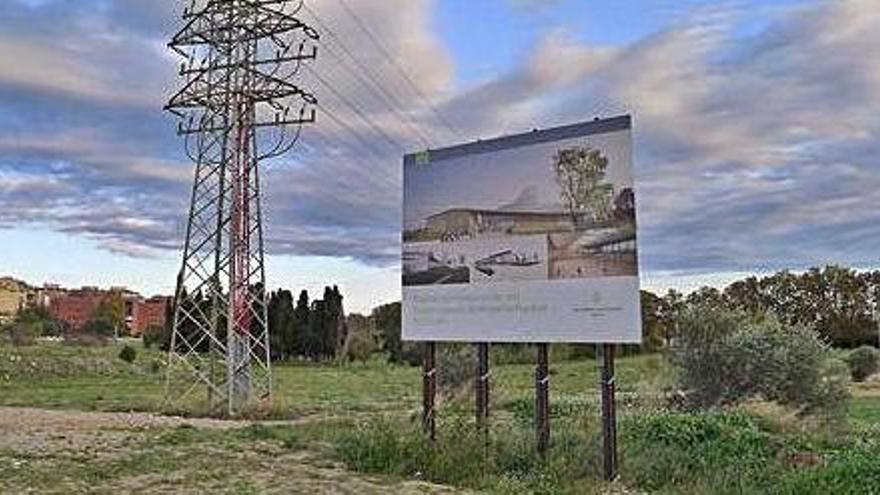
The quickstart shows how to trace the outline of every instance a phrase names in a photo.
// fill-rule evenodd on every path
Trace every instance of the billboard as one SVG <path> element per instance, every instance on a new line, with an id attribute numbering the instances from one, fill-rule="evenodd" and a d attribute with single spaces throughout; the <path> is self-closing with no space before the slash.
<path id="1" fill-rule="evenodd" d="M 635 198 L 633 184 L 631 118 L 623 116 L 407 155 L 404 159 L 404 195 L 402 267 L 403 339 L 431 341 L 631 343 L 641 342 Z"/>

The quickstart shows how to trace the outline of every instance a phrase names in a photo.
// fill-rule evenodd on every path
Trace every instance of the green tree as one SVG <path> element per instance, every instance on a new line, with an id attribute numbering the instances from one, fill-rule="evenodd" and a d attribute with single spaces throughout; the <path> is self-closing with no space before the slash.
<path id="1" fill-rule="evenodd" d="M 343 355 L 350 361 L 359 360 L 366 363 L 372 353 L 376 351 L 378 347 L 372 319 L 359 314 L 353 314 L 346 317 L 346 325 L 347 331 L 346 340 L 343 351 Z"/>
<path id="2" fill-rule="evenodd" d="M 567 207 L 575 225 L 579 224 L 583 214 L 593 221 L 602 221 L 608 218 L 612 210 L 613 186 L 604 182 L 605 174 L 608 164 L 608 159 L 598 150 L 585 145 L 559 150 L 554 158 L 553 164 L 556 180 L 561 190 L 561 198 Z"/>
<path id="3" fill-rule="evenodd" d="M 325 318 L 322 330 L 322 345 L 323 355 L 328 358 L 333 358 L 341 352 L 345 344 L 346 334 L 345 318 L 343 304 L 343 298 L 337 286 L 325 287 L 324 298 Z"/>
<path id="4" fill-rule="evenodd" d="M 268 307 L 272 360 L 284 360 L 289 359 L 295 355 L 295 320 L 292 294 L 286 290 L 280 290 L 271 294 Z"/>
<path id="5" fill-rule="evenodd" d="M 862 382 L 875 373 L 880 369 L 880 361 L 878 361 L 878 351 L 872 347 L 862 346 L 852 351 L 845 359 L 850 369 L 852 379 L 856 382 Z"/>
<path id="6" fill-rule="evenodd" d="M 51 337 L 60 336 L 62 327 L 61 323 L 57 321 L 48 308 L 41 306 L 28 306 L 19 311 L 12 323 L 13 326 L 20 325 L 28 326 L 30 332 L 38 336 Z"/>
<path id="7" fill-rule="evenodd" d="M 165 306 L 165 319 L 160 336 L 156 341 L 159 345 L 159 349 L 166 352 L 169 350 L 174 321 L 174 303 L 173 299 L 167 299 Z"/>
<path id="8" fill-rule="evenodd" d="M 723 291 L 706 286 L 688 295 L 683 302 L 677 293 L 674 302 L 668 295 L 664 297 L 664 308 L 673 314 L 680 313 L 682 308 L 728 309 L 753 314 L 771 312 L 781 321 L 790 325 L 804 325 L 815 329 L 824 340 L 837 347 L 854 348 L 863 345 L 876 346 L 878 342 L 877 311 L 880 307 L 880 271 L 860 273 L 848 268 L 833 265 L 822 268 L 813 268 L 801 274 L 784 271 L 760 278 L 752 276 L 729 284 Z M 680 307 L 676 310 L 672 307 L 676 305 Z"/>
<path id="9" fill-rule="evenodd" d="M 310 314 L 311 310 L 308 292 L 306 290 L 302 290 L 298 298 L 294 311 L 294 327 L 293 331 L 294 337 L 294 351 L 295 355 L 306 357 L 311 356 L 314 339 L 311 334 L 310 319 Z"/>
<path id="10" fill-rule="evenodd" d="M 92 316 L 92 320 L 97 320 L 105 322 L 113 329 L 110 336 L 119 334 L 125 331 L 125 302 L 121 293 L 116 292 L 112 292 L 99 303 Z"/>
<path id="11" fill-rule="evenodd" d="M 666 342 L 669 322 L 665 320 L 665 315 L 663 309 L 663 299 L 648 291 L 642 290 L 640 293 L 642 317 L 642 334 L 643 338 L 642 349 L 649 352 L 655 351 L 663 347 Z"/>
<path id="12" fill-rule="evenodd" d="M 679 317 L 686 308 L 686 304 L 683 295 L 679 292 L 673 289 L 669 289 L 662 299 L 661 310 L 661 317 L 666 323 L 665 328 L 666 332 L 665 337 L 665 346 L 668 348 L 677 334 Z"/>
<path id="13" fill-rule="evenodd" d="M 326 340 L 325 336 L 327 327 L 328 313 L 325 300 L 316 300 L 312 302 L 309 314 L 308 329 L 307 351 L 306 356 L 313 360 L 318 361 L 326 357 Z"/>
<path id="14" fill-rule="evenodd" d="M 705 286 L 687 295 L 685 301 L 688 307 L 702 307 L 710 309 L 720 309 L 728 307 L 723 293 L 714 287 Z"/>
<path id="15" fill-rule="evenodd" d="M 381 340 L 381 349 L 388 354 L 389 361 L 395 363 L 399 363 L 403 361 L 403 347 L 401 337 L 401 304 L 398 302 L 375 307 L 371 314 L 371 318 Z"/>
<path id="16" fill-rule="evenodd" d="M 166 335 L 164 325 L 150 325 L 143 331 L 142 341 L 145 348 L 149 349 L 156 345 L 159 349 L 163 349 L 167 351 L 167 344 L 165 343 Z"/>
<path id="17" fill-rule="evenodd" d="M 414 342 L 403 342 L 401 336 L 402 321 L 401 316 L 401 302 L 395 302 L 374 308 L 371 314 L 371 319 L 380 340 L 381 349 L 388 355 L 389 362 L 400 364 L 405 363 L 412 365 L 417 365 L 421 362 L 423 346 Z"/>

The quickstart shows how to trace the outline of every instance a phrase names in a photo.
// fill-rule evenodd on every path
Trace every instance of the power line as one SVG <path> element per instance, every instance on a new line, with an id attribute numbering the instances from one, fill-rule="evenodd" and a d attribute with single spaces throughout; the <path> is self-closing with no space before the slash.
<path id="1" fill-rule="evenodd" d="M 329 43 L 321 46 L 335 59 L 339 62 L 342 67 L 353 76 L 370 92 L 381 97 L 398 119 L 406 123 L 410 130 L 414 132 L 421 144 L 427 148 L 431 148 L 431 140 L 421 130 L 413 118 L 389 91 L 385 87 L 374 73 L 353 54 L 340 38 L 308 5 L 303 5 L 305 9 L 321 28 L 324 33 L 328 34 L 342 51 L 357 67 L 360 71 L 354 69 L 346 61 L 344 57 L 331 50 Z"/>
<path id="2" fill-rule="evenodd" d="M 382 54 L 391 63 L 406 82 L 415 93 L 447 129 L 460 140 L 464 140 L 464 138 L 440 113 L 409 76 L 399 63 L 380 42 L 363 22 L 350 8 L 345 0 L 338 0 L 340 4 L 346 12 L 355 22 Z"/>
<path id="3" fill-rule="evenodd" d="M 352 156 L 355 161 L 362 161 L 374 168 L 364 168 L 365 175 L 370 178 L 375 178 L 380 182 L 390 187 L 395 188 L 399 188 L 399 180 L 387 174 L 378 174 L 373 171 L 378 170 L 382 170 L 389 169 L 392 163 L 388 156 L 371 153 L 362 153 L 359 147 L 346 139 L 342 139 L 336 136 L 330 137 L 317 126 L 311 126 L 305 132 L 312 133 L 324 143 L 325 147 L 338 147 L 345 156 Z M 332 121 L 345 132 L 349 132 L 343 127 L 341 127 L 337 121 Z M 337 146 L 342 142 L 345 146 Z"/>
<path id="4" fill-rule="evenodd" d="M 388 156 L 377 148 L 375 144 L 364 137 L 342 119 L 336 115 L 328 108 L 322 104 L 319 103 L 317 106 L 328 118 L 344 131 L 354 138 L 370 151 L 373 155 L 379 159 L 384 159 Z"/>
<path id="5" fill-rule="evenodd" d="M 347 107 L 351 110 L 375 132 L 381 136 L 392 146 L 400 150 L 404 150 L 407 148 L 390 136 L 371 119 L 354 103 L 308 65 L 302 67 L 304 67 L 320 84 L 326 88 Z"/>
<path id="6" fill-rule="evenodd" d="M 398 105 L 391 98 L 385 95 L 384 89 L 377 93 L 367 82 L 359 72 L 346 63 L 344 59 L 324 45 L 325 50 L 328 54 L 339 62 L 339 65 L 355 78 L 360 85 L 369 92 L 387 107 L 394 115 L 396 119 L 400 122 L 416 141 L 420 143 L 424 148 L 431 148 L 431 141 L 427 136 L 418 126 L 414 124 L 413 118 L 404 111 L 398 110 Z"/>

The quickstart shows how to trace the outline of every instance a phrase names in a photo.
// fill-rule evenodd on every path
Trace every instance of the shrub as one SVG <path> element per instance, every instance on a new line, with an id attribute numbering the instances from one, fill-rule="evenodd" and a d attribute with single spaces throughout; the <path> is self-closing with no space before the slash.
<path id="1" fill-rule="evenodd" d="M 94 319 L 87 322 L 81 329 L 81 333 L 84 334 L 100 337 L 113 337 L 115 332 L 113 324 L 104 319 Z"/>
<path id="2" fill-rule="evenodd" d="M 680 334 L 672 349 L 672 361 L 677 366 L 680 385 L 687 394 L 689 404 L 698 408 L 739 403 L 750 398 L 759 397 L 785 405 L 799 407 L 806 411 L 838 412 L 845 404 L 847 395 L 845 378 L 840 377 L 841 367 L 834 363 L 830 349 L 811 328 L 799 325 L 785 325 L 771 315 L 746 316 L 741 313 L 700 308 L 688 311 L 679 318 Z"/>
<path id="3" fill-rule="evenodd" d="M 535 453 L 533 429 L 519 426 L 501 426 L 493 429 L 490 435 L 491 440 L 487 445 L 486 438 L 467 418 L 452 418 L 438 425 L 437 442 L 428 442 L 416 425 L 388 419 L 373 419 L 351 428 L 340 429 L 335 444 L 337 456 L 349 466 L 358 471 L 387 474 L 497 493 L 518 493 L 541 494 L 582 493 L 584 479 L 595 479 L 599 472 L 599 433 L 597 429 L 587 429 L 580 425 L 560 422 L 554 425 L 553 446 L 545 460 Z"/>
<path id="4" fill-rule="evenodd" d="M 399 356 L 400 360 L 395 362 L 404 363 L 413 366 L 418 366 L 422 363 L 424 352 L 424 344 L 413 342 L 404 342 L 402 345 L 401 352 Z"/>
<path id="5" fill-rule="evenodd" d="M 165 328 L 161 325 L 150 325 L 145 330 L 142 337 L 143 344 L 145 348 L 149 349 L 155 346 L 163 347 L 163 343 L 167 340 L 165 333 Z"/>
<path id="6" fill-rule="evenodd" d="M 349 361 L 353 361 L 358 360 L 365 363 L 378 348 L 375 338 L 369 328 L 362 329 L 350 329 L 346 339 L 344 354 Z"/>
<path id="7" fill-rule="evenodd" d="M 626 417 L 621 424 L 621 441 L 628 446 L 622 453 L 627 468 L 622 472 L 628 482 L 648 491 L 657 491 L 669 486 L 676 486 L 699 479 L 712 479 L 714 489 L 726 494 L 722 487 L 731 485 L 736 486 L 756 478 L 758 473 L 766 471 L 774 458 L 776 449 L 771 437 L 762 432 L 754 419 L 742 412 L 713 412 L 689 414 L 662 412 Z"/>
<path id="8" fill-rule="evenodd" d="M 444 392 L 455 393 L 474 380 L 477 362 L 477 356 L 473 345 L 461 344 L 445 344 L 437 348 L 438 384 Z"/>
<path id="9" fill-rule="evenodd" d="M 493 344 L 491 348 L 490 357 L 493 365 L 522 364 L 530 364 L 535 363 L 536 357 L 536 351 L 534 346 L 526 344 L 506 344 Z"/>
<path id="10" fill-rule="evenodd" d="M 878 352 L 873 347 L 867 346 L 861 346 L 850 353 L 846 359 L 853 380 L 857 382 L 863 382 L 870 376 L 877 372 L 880 367 L 880 363 L 878 363 Z"/>
<path id="11" fill-rule="evenodd" d="M 19 322 L 13 324 L 10 329 L 10 340 L 14 346 L 29 346 L 34 345 L 36 339 L 40 334 L 40 326 L 38 325 L 27 323 Z"/>
<path id="12" fill-rule="evenodd" d="M 137 354 L 136 350 L 132 347 L 126 344 L 121 350 L 119 354 L 119 358 L 124 361 L 128 363 L 132 363 L 136 360 Z"/>
<path id="13" fill-rule="evenodd" d="M 46 307 L 40 306 L 30 306 L 20 310 L 15 319 L 15 323 L 31 326 L 33 331 L 39 336 L 52 337 L 61 335 L 61 325 L 52 315 Z"/>

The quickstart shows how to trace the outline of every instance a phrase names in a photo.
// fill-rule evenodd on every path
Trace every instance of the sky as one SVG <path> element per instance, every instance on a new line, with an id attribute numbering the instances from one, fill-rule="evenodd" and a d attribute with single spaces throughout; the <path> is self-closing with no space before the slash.
<path id="1" fill-rule="evenodd" d="M 319 111 L 318 122 L 305 130 L 293 152 L 263 168 L 269 286 L 320 291 L 324 284 L 338 284 L 346 296 L 346 308 L 357 312 L 399 298 L 401 155 L 418 150 L 626 113 L 632 114 L 641 265 L 644 286 L 656 290 L 725 283 L 744 274 L 839 263 L 862 268 L 878 267 L 880 221 L 880 3 L 873 0 L 308 0 L 302 16 L 323 34 L 318 59 L 312 67 L 327 84 L 304 72 L 301 81 L 343 125 Z M 188 2 L 167 0 L 0 0 L 0 272 L 37 284 L 124 285 L 147 294 L 173 292 L 193 172 L 170 116 L 161 107 L 178 86 L 177 60 L 164 45 L 181 23 L 177 17 Z"/>

